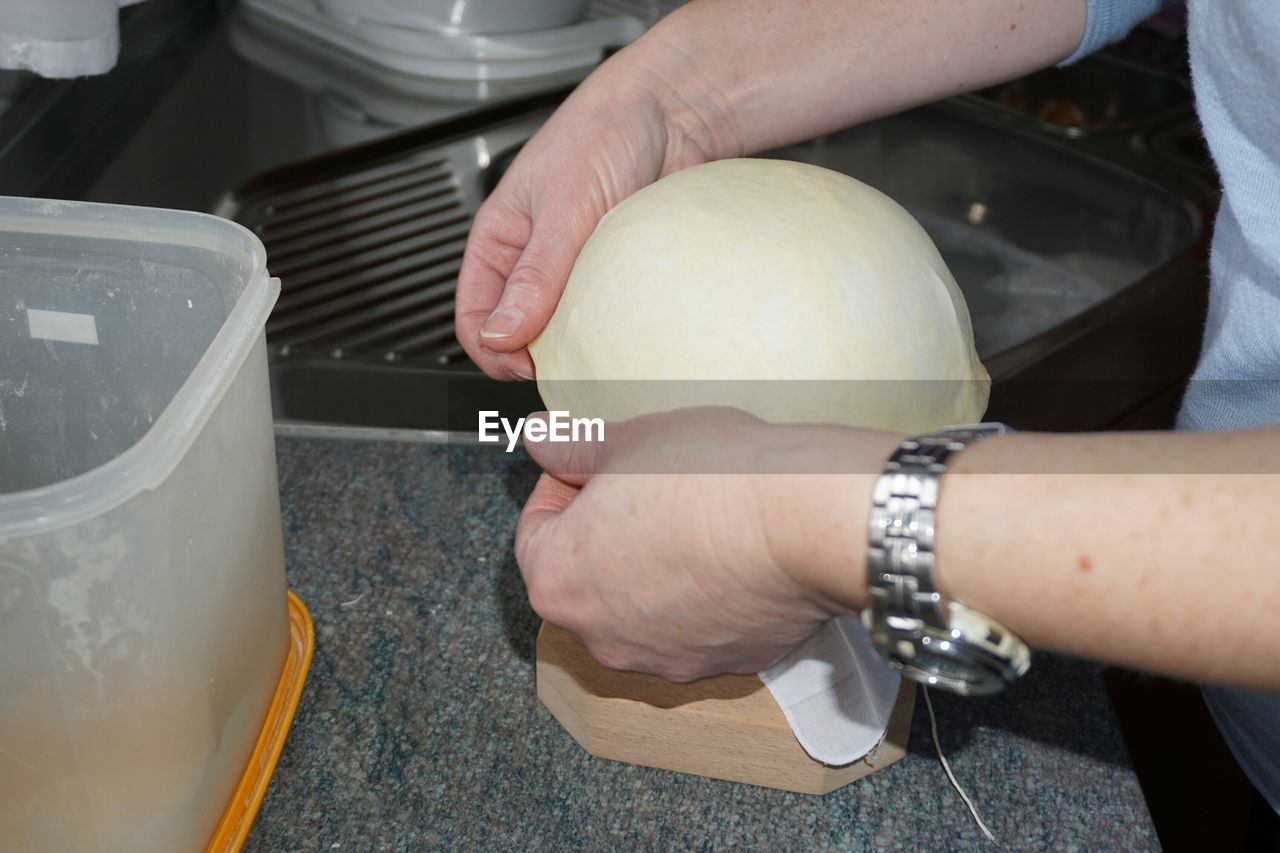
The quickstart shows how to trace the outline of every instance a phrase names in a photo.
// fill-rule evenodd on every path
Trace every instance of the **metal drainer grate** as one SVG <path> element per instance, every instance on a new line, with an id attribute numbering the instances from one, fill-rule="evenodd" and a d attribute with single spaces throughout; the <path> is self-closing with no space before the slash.
<path id="1" fill-rule="evenodd" d="M 271 273 L 281 279 L 282 293 L 266 327 L 278 418 L 406 428 L 444 429 L 437 417 L 378 413 L 378 383 L 388 396 L 416 387 L 424 396 L 449 392 L 445 383 L 469 379 L 492 386 L 493 393 L 513 399 L 512 385 L 485 380 L 457 343 L 453 325 L 454 294 L 467 236 L 475 211 L 516 149 L 540 126 L 566 93 L 562 92 L 518 104 L 491 108 L 433 127 L 412 130 L 278 169 L 254 178 L 223 203 L 219 212 L 251 228 L 265 243 Z M 335 411 L 334 394 L 356 382 L 367 392 L 361 412 Z M 525 389 L 518 397 L 536 405 L 536 395 Z"/>
<path id="2" fill-rule="evenodd" d="M 473 211 L 467 209 L 456 169 L 445 159 L 427 156 L 410 158 L 420 162 L 398 163 L 280 194 L 246 211 L 242 219 L 257 231 L 267 248 L 273 273 L 282 278 L 282 294 L 266 330 L 277 356 L 318 355 L 336 359 L 371 359 L 391 362 L 422 359 L 445 366 L 462 360 L 453 336 L 452 311 L 454 290 Z"/>

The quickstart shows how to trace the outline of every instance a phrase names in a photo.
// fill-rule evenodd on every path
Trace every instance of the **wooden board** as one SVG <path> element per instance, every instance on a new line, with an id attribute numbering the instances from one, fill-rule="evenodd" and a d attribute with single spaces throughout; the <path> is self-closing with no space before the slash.
<path id="1" fill-rule="evenodd" d="M 914 702 L 914 684 L 904 679 L 884 742 L 870 755 L 843 767 L 832 767 L 811 759 L 800 746 L 771 694 L 757 676 L 723 675 L 679 685 L 654 676 L 606 669 L 564 631 L 544 623 L 537 640 L 537 690 L 539 698 L 567 731 L 592 755 L 629 763 L 809 794 L 825 794 L 897 761 L 905 752 Z"/>

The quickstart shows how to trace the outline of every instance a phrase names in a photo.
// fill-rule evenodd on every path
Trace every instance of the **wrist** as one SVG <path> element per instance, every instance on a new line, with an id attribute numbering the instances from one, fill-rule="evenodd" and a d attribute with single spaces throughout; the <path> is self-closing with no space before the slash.
<path id="1" fill-rule="evenodd" d="M 885 461 L 903 439 L 900 434 L 838 427 L 812 427 L 782 426 L 787 437 L 772 443 L 784 447 L 773 454 L 769 468 L 783 473 L 764 479 L 766 528 L 778 564 L 817 603 L 835 616 L 858 611 L 867 603 L 866 565 L 867 533 L 872 491 Z"/>
<path id="2" fill-rule="evenodd" d="M 689 28 L 679 23 L 682 10 L 678 9 L 603 66 L 600 71 L 616 77 L 616 84 L 633 88 L 638 96 L 652 98 L 662 116 L 668 139 L 667 158 L 663 174 L 708 161 L 745 156 L 747 152 L 739 122 L 713 72 L 716 63 Z"/>

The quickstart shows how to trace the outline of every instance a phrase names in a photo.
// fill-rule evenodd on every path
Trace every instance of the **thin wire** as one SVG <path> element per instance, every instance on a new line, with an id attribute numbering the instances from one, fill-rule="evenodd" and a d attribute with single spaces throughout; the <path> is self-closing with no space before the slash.
<path id="1" fill-rule="evenodd" d="M 922 690 L 930 720 L 932 735 L 937 754 L 949 780 L 964 802 L 976 823 L 988 840 L 995 841 L 996 837 L 981 818 L 972 801 L 957 780 L 942 750 L 939 737 L 937 723 L 930 697 L 928 687 L 922 685 Z"/>

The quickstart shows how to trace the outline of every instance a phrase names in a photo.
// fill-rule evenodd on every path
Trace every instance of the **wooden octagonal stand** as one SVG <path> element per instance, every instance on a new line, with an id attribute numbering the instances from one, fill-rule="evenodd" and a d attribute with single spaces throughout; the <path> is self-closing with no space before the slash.
<path id="1" fill-rule="evenodd" d="M 645 766 L 809 794 L 825 794 L 897 761 L 904 755 L 915 698 L 914 684 L 904 678 L 884 741 L 871 754 L 846 766 L 832 767 L 813 760 L 801 747 L 769 691 L 757 676 L 723 675 L 679 685 L 654 676 L 605 669 L 563 630 L 544 623 L 537 640 L 537 690 L 540 700 L 581 746 L 594 756 Z"/>

